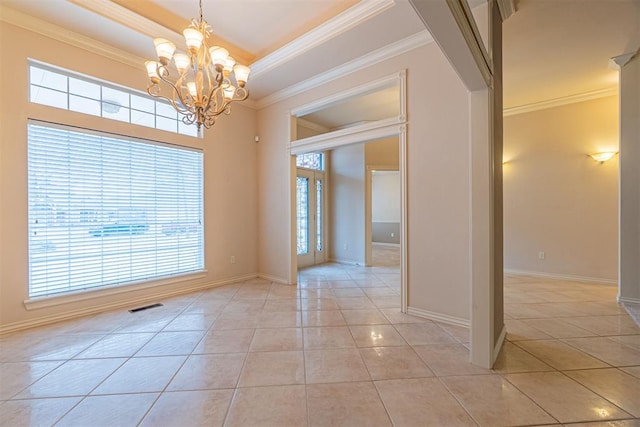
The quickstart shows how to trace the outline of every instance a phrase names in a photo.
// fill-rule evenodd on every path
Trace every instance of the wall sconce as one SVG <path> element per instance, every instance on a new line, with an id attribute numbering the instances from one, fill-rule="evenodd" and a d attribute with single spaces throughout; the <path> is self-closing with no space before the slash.
<path id="1" fill-rule="evenodd" d="M 588 154 L 592 159 L 601 164 L 609 160 L 619 152 L 598 152 L 600 153 L 596 153 Z"/>

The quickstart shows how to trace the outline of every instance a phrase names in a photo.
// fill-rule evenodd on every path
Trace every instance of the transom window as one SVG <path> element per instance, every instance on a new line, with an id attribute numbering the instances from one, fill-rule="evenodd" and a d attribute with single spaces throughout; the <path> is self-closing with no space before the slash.
<path id="1" fill-rule="evenodd" d="M 298 154 L 296 157 L 296 166 L 299 167 L 316 170 L 323 170 L 323 153 L 306 153 L 304 154 Z"/>
<path id="2" fill-rule="evenodd" d="M 183 123 L 179 118 L 175 109 L 167 103 L 155 100 L 143 93 L 98 80 L 87 76 L 60 69 L 30 60 L 29 72 L 30 92 L 30 102 L 46 105 L 54 107 L 133 124 L 196 137 L 198 133 L 196 126 Z"/>
<path id="3" fill-rule="evenodd" d="M 33 121 L 28 126 L 29 297 L 40 297 L 89 289 L 115 286 L 198 272 L 204 269 L 203 210 L 203 153 L 198 150 Z"/>

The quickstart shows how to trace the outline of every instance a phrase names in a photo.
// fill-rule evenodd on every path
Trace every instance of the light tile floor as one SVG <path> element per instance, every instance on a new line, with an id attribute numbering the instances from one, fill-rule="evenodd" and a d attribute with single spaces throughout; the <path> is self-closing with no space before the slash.
<path id="1" fill-rule="evenodd" d="M 507 277 L 505 287 L 505 319 L 509 335 L 493 371 L 469 365 L 469 335 L 466 329 L 416 318 L 399 313 L 399 271 L 391 265 L 367 268 L 329 264 L 301 271 L 298 286 L 286 286 L 257 279 L 163 301 L 164 306 L 135 313 L 117 311 L 0 337 L 0 426 L 52 425 L 63 426 L 331 426 L 360 426 L 553 425 L 594 422 L 593 426 L 640 426 L 640 329 L 615 300 L 616 289 L 610 286 L 523 277 Z"/>

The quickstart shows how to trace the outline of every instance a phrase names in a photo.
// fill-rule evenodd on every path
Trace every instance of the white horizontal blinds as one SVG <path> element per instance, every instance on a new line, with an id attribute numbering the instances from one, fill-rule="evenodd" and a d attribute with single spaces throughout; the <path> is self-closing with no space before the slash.
<path id="1" fill-rule="evenodd" d="M 30 297 L 34 297 L 149 280 L 203 270 L 203 157 L 202 152 L 54 125 L 31 122 L 28 128 L 29 240 Z"/>

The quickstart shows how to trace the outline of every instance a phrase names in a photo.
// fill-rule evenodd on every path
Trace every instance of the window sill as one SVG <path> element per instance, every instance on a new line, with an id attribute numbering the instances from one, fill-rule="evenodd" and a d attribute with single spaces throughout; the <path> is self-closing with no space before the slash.
<path id="1" fill-rule="evenodd" d="M 167 277 L 162 279 L 151 281 L 133 283 L 125 285 L 116 285 L 105 288 L 84 290 L 57 295 L 38 297 L 25 300 L 24 305 L 27 311 L 42 309 L 52 307 L 105 297 L 133 292 L 156 287 L 204 278 L 207 276 L 207 269 L 193 273 Z"/>

